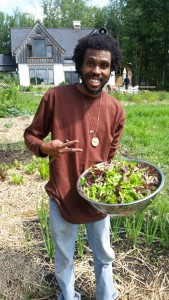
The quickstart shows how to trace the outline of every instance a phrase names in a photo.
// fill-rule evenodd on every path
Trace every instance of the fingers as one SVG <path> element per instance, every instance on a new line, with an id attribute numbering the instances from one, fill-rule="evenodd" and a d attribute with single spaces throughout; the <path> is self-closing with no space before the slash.
<path id="1" fill-rule="evenodd" d="M 78 140 L 72 140 L 74 141 L 70 141 L 64 142 L 60 148 L 60 153 L 65 153 L 78 152 L 82 152 L 83 150 L 83 149 L 75 147 L 70 147 L 72 146 L 79 142 Z"/>
<path id="2" fill-rule="evenodd" d="M 49 164 L 53 162 L 56 157 L 60 157 L 66 153 L 70 153 L 81 152 L 84 150 L 80 148 L 73 147 L 71 147 L 79 142 L 78 140 L 74 140 L 70 141 L 67 140 L 63 143 L 60 142 L 59 146 L 58 144 L 58 140 L 57 143 L 57 147 L 55 149 L 54 153 L 52 153 L 52 157 L 49 161 Z"/>
<path id="3" fill-rule="evenodd" d="M 79 143 L 79 141 L 78 140 L 74 140 L 70 141 L 69 140 L 65 140 L 64 142 L 60 147 L 60 148 L 71 147 L 71 146 L 77 144 L 75 143 Z"/>

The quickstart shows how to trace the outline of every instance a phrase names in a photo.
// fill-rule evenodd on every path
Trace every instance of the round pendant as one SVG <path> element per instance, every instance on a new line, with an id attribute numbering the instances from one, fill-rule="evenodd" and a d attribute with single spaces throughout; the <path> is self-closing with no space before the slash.
<path id="1" fill-rule="evenodd" d="M 97 147 L 99 144 L 99 139 L 97 137 L 93 137 L 91 141 L 91 145 L 94 147 Z"/>

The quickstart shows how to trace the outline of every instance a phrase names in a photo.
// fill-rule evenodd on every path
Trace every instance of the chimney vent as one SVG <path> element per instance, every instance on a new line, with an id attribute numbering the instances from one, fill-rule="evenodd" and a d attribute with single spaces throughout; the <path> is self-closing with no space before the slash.
<path id="1" fill-rule="evenodd" d="M 76 30 L 80 30 L 81 28 L 81 21 L 73 21 L 73 28 Z"/>

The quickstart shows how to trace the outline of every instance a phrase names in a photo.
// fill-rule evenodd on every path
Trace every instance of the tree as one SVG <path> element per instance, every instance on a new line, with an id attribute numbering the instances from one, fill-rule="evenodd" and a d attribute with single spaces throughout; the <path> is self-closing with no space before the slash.
<path id="1" fill-rule="evenodd" d="M 71 28 L 74 20 L 80 20 L 83 28 L 90 28 L 95 26 L 95 17 L 97 12 L 97 8 L 95 7 L 90 7 L 85 3 L 88 1 L 80 0 L 42 0 L 42 6 L 43 10 L 44 18 L 43 22 L 46 27 L 61 28 Z"/>
<path id="2" fill-rule="evenodd" d="M 168 36 L 169 26 L 169 3 L 163 0 L 153 0 L 153 4 L 151 0 L 143 0 L 139 1 L 131 0 L 127 0 L 124 9 L 124 23 L 125 35 L 128 39 L 123 47 L 124 52 L 126 57 L 128 57 L 132 63 L 134 68 L 134 79 L 136 84 L 141 84 L 139 83 L 144 82 L 148 85 L 155 84 L 159 88 L 165 87 L 168 81 L 169 77 L 167 69 L 168 68 L 169 58 L 168 52 L 169 46 L 169 40 Z"/>
<path id="3" fill-rule="evenodd" d="M 3 54 L 8 54 L 11 52 L 10 41 L 10 28 L 13 27 L 29 27 L 34 25 L 35 24 L 35 20 L 33 15 L 26 13 L 22 13 L 17 9 L 13 12 L 15 13 L 11 16 L 2 12 L 0 12 L 0 40 L 2 41 L 0 44 L 0 53 Z"/>

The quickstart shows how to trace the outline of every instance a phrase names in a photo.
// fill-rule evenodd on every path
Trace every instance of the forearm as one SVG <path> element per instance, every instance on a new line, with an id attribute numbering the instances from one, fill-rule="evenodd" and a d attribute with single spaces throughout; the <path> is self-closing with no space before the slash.
<path id="1" fill-rule="evenodd" d="M 46 154 L 42 151 L 41 151 L 40 147 L 43 142 L 44 144 L 43 140 L 33 135 L 26 130 L 24 134 L 24 139 L 26 147 L 31 151 L 34 155 L 42 157 L 46 157 L 48 155 Z"/>

